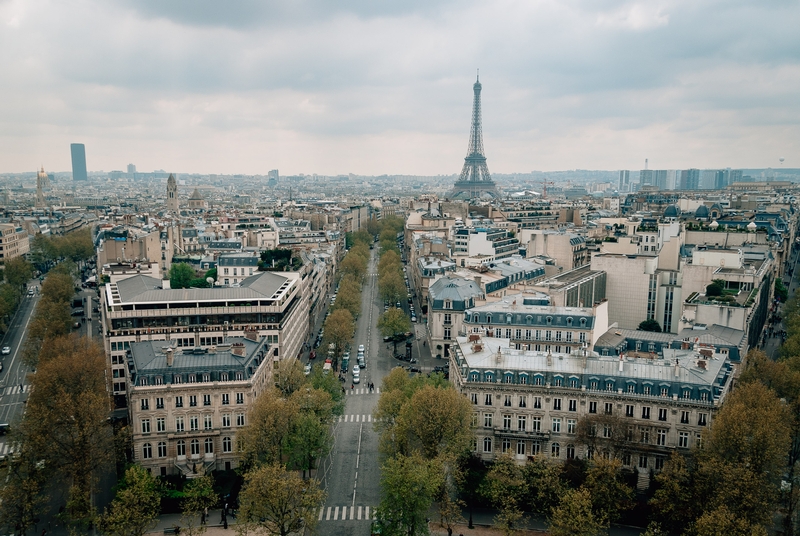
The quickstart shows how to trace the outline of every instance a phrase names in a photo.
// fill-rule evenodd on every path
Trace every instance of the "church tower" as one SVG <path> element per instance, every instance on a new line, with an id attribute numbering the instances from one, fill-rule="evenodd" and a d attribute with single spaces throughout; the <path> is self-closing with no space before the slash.
<path id="1" fill-rule="evenodd" d="M 167 185 L 167 211 L 174 212 L 179 212 L 178 199 L 177 184 L 173 174 L 170 174 L 168 178 Z"/>

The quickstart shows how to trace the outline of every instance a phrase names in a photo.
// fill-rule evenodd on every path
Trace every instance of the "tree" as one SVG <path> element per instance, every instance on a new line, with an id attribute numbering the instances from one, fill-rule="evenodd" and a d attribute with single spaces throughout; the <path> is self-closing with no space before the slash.
<path id="1" fill-rule="evenodd" d="M 324 337 L 324 341 L 326 345 L 334 343 L 334 354 L 336 362 L 338 363 L 338 359 L 342 354 L 346 345 L 352 341 L 355 329 L 355 324 L 352 316 L 347 309 L 337 309 L 329 316 L 325 322 L 324 327 L 325 332 Z"/>
<path id="2" fill-rule="evenodd" d="M 33 385 L 22 424 L 34 449 L 50 470 L 62 472 L 70 494 L 66 512 L 69 519 L 84 524 L 90 521 L 94 515 L 90 494 L 97 471 L 113 461 L 113 439 L 108 421 L 110 406 L 106 385 L 106 363 L 104 350 L 89 339 L 71 337 L 53 341 L 53 346 L 60 350 L 60 356 L 41 361 L 33 378 Z"/>
<path id="3" fill-rule="evenodd" d="M 589 491 L 592 501 L 592 508 L 596 518 L 608 523 L 614 523 L 620 516 L 621 512 L 633 506 L 633 490 L 623 481 L 621 473 L 621 462 L 617 460 L 607 460 L 598 456 L 589 470 L 583 487 Z"/>
<path id="4" fill-rule="evenodd" d="M 342 391 L 341 385 L 337 377 L 332 374 L 324 374 L 321 367 L 314 367 L 309 378 L 310 384 L 314 389 L 324 391 L 330 395 L 330 412 L 331 416 L 338 416 L 343 415 L 345 403 L 345 395 Z"/>
<path id="5" fill-rule="evenodd" d="M 349 311 L 353 318 L 357 318 L 360 313 L 361 307 L 361 287 L 358 281 L 349 274 L 340 280 L 339 287 L 336 301 L 334 305 L 334 309 L 345 309 Z"/>
<path id="6" fill-rule="evenodd" d="M 693 485 L 692 478 L 684 456 L 674 452 L 665 463 L 663 469 L 655 475 L 656 489 L 652 498 L 649 503 L 653 510 L 656 518 L 672 533 L 682 533 L 694 518 L 697 505 L 693 502 Z"/>
<path id="7" fill-rule="evenodd" d="M 4 276 L 6 281 L 15 288 L 20 289 L 33 277 L 33 266 L 23 257 L 15 257 L 4 262 Z"/>
<path id="8" fill-rule="evenodd" d="M 536 456 L 523 466 L 523 478 L 526 483 L 526 487 L 524 501 L 525 509 L 539 516 L 544 517 L 548 516 L 552 509 L 557 506 L 567 489 L 567 485 L 563 477 L 563 467 L 561 463 L 555 463 L 542 456 Z"/>
<path id="9" fill-rule="evenodd" d="M 273 369 L 273 377 L 275 386 L 284 397 L 288 397 L 294 392 L 301 388 L 306 382 L 301 362 L 297 359 L 293 357 L 278 360 Z"/>
<path id="10" fill-rule="evenodd" d="M 526 489 L 526 484 L 522 468 L 516 461 L 511 453 L 507 452 L 496 458 L 486 477 L 484 494 L 499 511 L 494 523 L 507 535 L 513 534 L 517 525 L 522 521 L 524 513 L 522 507 Z"/>
<path id="11" fill-rule="evenodd" d="M 191 536 L 205 532 L 207 524 L 196 524 L 197 517 L 204 515 L 206 510 L 214 506 L 218 500 L 213 488 L 213 478 L 209 475 L 205 475 L 188 481 L 183 490 L 184 496 L 182 503 L 181 528 L 181 533 L 185 533 Z"/>
<path id="12" fill-rule="evenodd" d="M 357 281 L 363 281 L 364 275 L 366 274 L 367 264 L 364 259 L 360 257 L 352 251 L 346 255 L 340 264 L 339 269 L 343 275 L 350 275 Z"/>
<path id="13" fill-rule="evenodd" d="M 254 467 L 260 464 L 280 463 L 283 459 L 291 430 L 299 414 L 299 408 L 295 401 L 281 398 L 276 390 L 268 389 L 259 394 L 248 414 L 248 425 L 238 432 L 237 437 L 241 440 L 242 448 L 242 465 L 246 468 Z"/>
<path id="14" fill-rule="evenodd" d="M 400 300 L 406 293 L 406 289 L 403 277 L 396 271 L 392 271 L 380 277 L 378 282 L 381 296 L 384 300 L 388 300 L 392 304 Z"/>
<path id="15" fill-rule="evenodd" d="M 103 533 L 114 536 L 142 536 L 151 530 L 156 526 L 160 509 L 161 492 L 157 481 L 149 471 L 135 464 L 127 469 L 123 480 L 111 505 L 105 512 L 100 521 L 100 528 Z"/>
<path id="16" fill-rule="evenodd" d="M 722 296 L 724 289 L 724 284 L 720 284 L 718 281 L 714 281 L 706 287 L 706 297 L 713 297 Z"/>
<path id="17" fill-rule="evenodd" d="M 190 288 L 193 280 L 196 278 L 195 270 L 187 263 L 178 263 L 172 265 L 169 272 L 170 287 L 174 289 Z"/>
<path id="18" fill-rule="evenodd" d="M 659 323 L 654 319 L 648 319 L 643 321 L 639 324 L 637 329 L 642 331 L 657 332 L 661 332 L 662 329 Z"/>
<path id="19" fill-rule="evenodd" d="M 287 466 L 302 471 L 305 479 L 306 472 L 315 469 L 315 461 L 328 455 L 333 447 L 333 438 L 331 434 L 329 425 L 312 412 L 303 411 L 293 424 L 288 441 L 289 460 Z"/>
<path id="20" fill-rule="evenodd" d="M 377 512 L 378 523 L 381 528 L 381 534 L 388 536 L 412 536 L 427 534 L 426 517 L 436 493 L 440 488 L 442 473 L 436 462 L 427 460 L 416 454 L 408 457 L 401 455 L 388 458 L 381 467 L 381 500 Z"/>
<path id="21" fill-rule="evenodd" d="M 397 335 L 410 331 L 411 327 L 410 320 L 401 309 L 394 308 L 390 308 L 379 317 L 377 325 L 383 336 L 393 338 L 394 351 L 396 354 Z"/>
<path id="22" fill-rule="evenodd" d="M 587 414 L 578 421 L 576 428 L 576 440 L 586 445 L 594 452 L 606 452 L 613 457 L 620 457 L 631 447 L 628 438 L 628 424 L 620 415 L 604 414 Z"/>
<path id="23" fill-rule="evenodd" d="M 239 520 L 257 527 L 270 534 L 285 536 L 298 533 L 306 529 L 313 531 L 317 521 L 316 513 L 325 500 L 326 493 L 319 488 L 319 483 L 315 480 L 304 480 L 292 471 L 287 471 L 281 464 L 267 464 L 246 473 L 244 485 L 239 497 L 240 505 Z"/>
<path id="24" fill-rule="evenodd" d="M 5 483 L 0 489 L 0 523 L 9 527 L 15 527 L 24 535 L 26 531 L 35 525 L 39 518 L 46 510 L 49 498 L 44 492 L 46 481 L 46 467 L 40 461 L 38 454 L 27 439 L 23 431 L 13 430 L 10 442 L 20 447 L 19 455 L 10 458 Z"/>
<path id="25" fill-rule="evenodd" d="M 46 278 L 41 287 L 42 299 L 54 302 L 70 302 L 72 298 L 75 294 L 74 283 L 71 275 L 54 270 Z"/>
<path id="26" fill-rule="evenodd" d="M 590 492 L 584 488 L 567 491 L 558 506 L 552 510 L 549 525 L 549 531 L 552 536 L 597 536 L 606 529 L 608 525 L 606 521 L 595 514 L 592 508 L 592 500 Z"/>
<path id="27" fill-rule="evenodd" d="M 44 297 L 38 303 L 29 325 L 28 336 L 23 347 L 23 360 L 29 367 L 34 368 L 38 365 L 40 358 L 55 355 L 54 341 L 59 338 L 67 338 L 71 330 L 72 320 L 68 303 L 61 301 L 53 301 Z"/>
<path id="28" fill-rule="evenodd" d="M 444 388 L 439 388 L 426 384 L 406 400 L 400 413 L 394 435 L 404 439 L 399 446 L 407 453 L 418 452 L 427 459 L 433 459 L 441 456 L 452 457 L 459 457 L 470 450 L 474 435 L 471 424 L 472 405 L 449 384 Z"/>
<path id="29" fill-rule="evenodd" d="M 724 505 L 722 505 L 717 508 L 702 515 L 696 522 L 693 528 L 690 532 L 693 536 L 767 536 L 767 531 L 764 527 L 757 525 L 752 525 L 745 519 L 739 516 Z"/>

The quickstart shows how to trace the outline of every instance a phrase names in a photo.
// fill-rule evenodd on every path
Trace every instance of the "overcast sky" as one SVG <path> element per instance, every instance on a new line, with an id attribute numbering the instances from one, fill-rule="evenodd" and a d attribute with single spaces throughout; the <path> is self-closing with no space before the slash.
<path id="1" fill-rule="evenodd" d="M 281 173 L 448 174 L 460 172 L 468 143 L 473 84 L 478 67 L 482 83 L 484 144 L 490 172 L 506 173 L 536 170 L 641 168 L 648 157 L 651 169 L 778 166 L 783 155 L 786 167 L 800 167 L 800 2 L 793 0 L 641 1 L 581 0 L 459 1 L 409 0 L 97 0 L 0 0 L 0 172 L 70 169 L 69 143 L 85 143 L 89 170 L 123 169 L 131 162 L 140 170 L 257 174 L 277 167 Z"/>

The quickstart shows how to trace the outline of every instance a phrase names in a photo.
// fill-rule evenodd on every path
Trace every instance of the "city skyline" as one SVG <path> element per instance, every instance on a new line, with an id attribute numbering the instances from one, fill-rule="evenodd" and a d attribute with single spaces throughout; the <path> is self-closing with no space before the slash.
<path id="1" fill-rule="evenodd" d="M 308 2 L 282 8 L 247 2 L 231 7 L 208 2 L 171 4 L 119 2 L 75 6 L 41 1 L 0 4 L 0 44 L 7 53 L 0 60 L 7 82 L 0 91 L 3 172 L 71 168 L 69 145 L 79 139 L 91 153 L 90 171 L 120 169 L 135 161 L 139 169 L 166 169 L 210 173 L 257 173 L 276 168 L 289 175 L 298 173 L 456 175 L 463 163 L 474 70 L 480 67 L 483 90 L 483 127 L 493 173 L 570 169 L 641 169 L 647 157 L 652 169 L 774 168 L 798 166 L 794 158 L 800 138 L 800 111 L 794 97 L 800 87 L 800 53 L 793 33 L 800 16 L 800 6 L 792 3 L 769 5 L 692 4 L 683 2 L 582 4 L 470 4 L 410 2 L 399 6 L 352 2 L 336 7 Z"/>

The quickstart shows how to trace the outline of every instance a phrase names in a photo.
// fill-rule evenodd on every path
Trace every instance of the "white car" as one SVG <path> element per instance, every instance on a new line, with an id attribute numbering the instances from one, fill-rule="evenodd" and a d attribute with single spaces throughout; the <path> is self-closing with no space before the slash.
<path id="1" fill-rule="evenodd" d="M 362 343 L 360 346 L 359 344 L 358 351 L 360 353 L 364 353 L 365 349 L 364 345 Z"/>
<path id="2" fill-rule="evenodd" d="M 9 355 L 11 351 L 10 347 L 6 346 L 5 348 L 4 346 L 0 352 L 3 355 Z"/>
<path id="3" fill-rule="evenodd" d="M 353 383 L 356 384 L 360 383 L 360 371 L 358 367 L 354 367 L 353 370 Z"/>
<path id="4" fill-rule="evenodd" d="M 312 368 L 311 362 L 304 365 L 304 374 L 307 375 L 305 376 L 310 375 Z"/>

